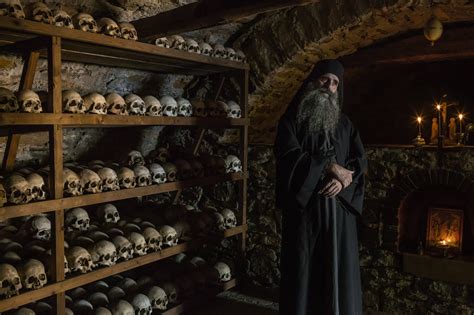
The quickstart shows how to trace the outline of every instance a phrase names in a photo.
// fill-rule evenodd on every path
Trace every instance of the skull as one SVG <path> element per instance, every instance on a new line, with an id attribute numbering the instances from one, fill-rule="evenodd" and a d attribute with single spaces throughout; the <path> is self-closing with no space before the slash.
<path id="1" fill-rule="evenodd" d="M 167 178 L 166 173 L 163 167 L 160 165 L 156 163 L 152 163 L 154 164 L 149 165 L 149 169 L 152 177 L 152 182 L 156 184 L 161 184 L 166 182 Z"/>
<path id="2" fill-rule="evenodd" d="M 208 115 L 211 117 L 220 117 L 220 114 L 218 105 L 216 101 L 212 100 L 207 100 L 205 101 L 208 112 Z"/>
<path id="3" fill-rule="evenodd" d="M 69 232 L 74 230 L 79 231 L 86 231 L 89 229 L 90 223 L 90 219 L 88 214 L 87 211 L 82 208 L 75 208 L 70 210 L 69 209 L 66 213 L 65 218 L 65 223 L 67 227 L 67 231 Z"/>
<path id="4" fill-rule="evenodd" d="M 205 260 L 202 257 L 196 256 L 190 260 L 190 263 L 196 267 L 197 268 L 201 268 L 206 266 L 207 264 Z"/>
<path id="5" fill-rule="evenodd" d="M 124 300 L 120 300 L 118 301 L 112 305 L 111 310 L 112 314 L 115 315 L 135 315 L 134 307 L 128 302 Z"/>
<path id="6" fill-rule="evenodd" d="M 91 255 L 87 250 L 82 247 L 75 246 L 66 251 L 66 257 L 70 268 L 72 272 L 76 272 L 85 273 L 92 271 L 93 264 Z"/>
<path id="7" fill-rule="evenodd" d="M 193 175 L 193 171 L 190 164 L 186 161 L 183 159 L 177 159 L 175 162 L 175 164 L 178 170 L 177 175 L 178 179 L 181 180 L 185 180 L 190 179 Z"/>
<path id="8" fill-rule="evenodd" d="M 122 288 L 124 292 L 128 295 L 129 295 L 137 291 L 138 289 L 138 285 L 136 281 L 134 279 L 130 278 L 127 277 L 120 280 L 118 284 L 120 288 Z"/>
<path id="9" fill-rule="evenodd" d="M 146 115 L 149 116 L 162 116 L 162 108 L 161 104 L 159 100 L 153 96 L 149 95 L 144 97 L 143 100 L 145 103 L 146 111 Z"/>
<path id="10" fill-rule="evenodd" d="M 150 251 L 157 251 L 161 250 L 162 242 L 162 237 L 160 233 L 154 228 L 150 227 L 148 227 L 144 229 L 143 234 L 144 237 L 148 247 Z"/>
<path id="11" fill-rule="evenodd" d="M 173 35 L 169 37 L 169 41 L 171 42 L 171 48 L 182 50 L 187 50 L 186 43 L 183 37 L 179 35 Z"/>
<path id="12" fill-rule="evenodd" d="M 53 24 L 53 15 L 51 11 L 46 4 L 45 4 L 41 2 L 35 2 L 27 6 L 28 18 L 29 19 L 34 21 L 41 22 L 48 24 Z"/>
<path id="13" fill-rule="evenodd" d="M 159 227 L 158 228 L 158 232 L 159 232 L 163 239 L 163 245 L 166 245 L 170 247 L 178 244 L 178 236 L 176 230 L 172 227 L 168 225 L 163 225 Z"/>
<path id="14" fill-rule="evenodd" d="M 142 294 L 138 294 L 133 297 L 133 298 L 131 302 L 135 310 L 135 313 L 139 315 L 151 315 L 153 311 L 152 306 L 150 300 L 146 295 Z"/>
<path id="15" fill-rule="evenodd" d="M 178 302 L 178 289 L 176 285 L 174 283 L 170 282 L 166 282 L 162 284 L 161 283 L 161 288 L 165 291 L 166 295 L 168 298 L 168 302 L 172 304 L 174 304 Z"/>
<path id="16" fill-rule="evenodd" d="M 108 108 L 108 112 L 109 114 L 122 115 L 128 115 L 127 105 L 124 100 L 119 94 L 115 93 L 110 93 L 105 96 Z"/>
<path id="17" fill-rule="evenodd" d="M 102 181 L 98 174 L 95 172 L 89 169 L 84 169 L 80 172 L 81 182 L 81 186 L 83 187 L 83 191 L 89 193 L 98 193 L 102 192 Z"/>
<path id="18" fill-rule="evenodd" d="M 112 242 L 105 240 L 100 240 L 89 250 L 94 266 L 106 266 L 111 267 L 109 266 L 115 265 L 117 258 L 117 251 L 115 246 Z"/>
<path id="19" fill-rule="evenodd" d="M 242 164 L 238 157 L 237 157 L 234 155 L 228 155 L 225 159 L 225 165 L 226 173 L 237 173 L 242 172 Z"/>
<path id="20" fill-rule="evenodd" d="M 25 14 L 22 6 L 20 0 L 2 0 L 4 1 L 0 1 L 0 16 L 8 16 L 13 17 L 19 19 L 23 19 L 25 18 Z"/>
<path id="21" fill-rule="evenodd" d="M 81 180 L 79 176 L 73 171 L 67 168 L 63 168 L 64 193 L 65 196 L 77 196 L 82 195 L 82 191 Z"/>
<path id="22" fill-rule="evenodd" d="M 221 101 L 217 101 L 216 103 L 217 107 L 216 110 L 218 111 L 217 116 L 218 117 L 228 117 L 230 112 L 230 108 L 229 107 L 225 102 Z"/>
<path id="23" fill-rule="evenodd" d="M 169 48 L 171 47 L 170 42 L 167 37 L 160 37 L 162 38 L 158 38 L 153 41 L 156 46 L 165 48 Z"/>
<path id="24" fill-rule="evenodd" d="M 4 187 L 0 179 L 0 207 L 3 207 L 7 202 L 6 192 Z M 166 179 L 166 174 L 165 177 Z"/>
<path id="25" fill-rule="evenodd" d="M 51 223 L 50 221 L 47 217 L 43 216 L 35 216 L 29 220 L 30 231 L 29 231 L 34 239 L 41 240 L 49 241 L 50 240 L 51 232 Z"/>
<path id="26" fill-rule="evenodd" d="M 169 150 L 163 147 L 160 147 L 155 150 L 152 150 L 149 154 L 148 159 L 150 163 L 159 163 L 161 164 L 167 162 L 170 156 Z"/>
<path id="27" fill-rule="evenodd" d="M 113 242 L 117 250 L 118 259 L 121 259 L 128 260 L 133 258 L 133 246 L 131 242 L 126 238 L 124 236 L 118 235 L 113 238 Z"/>
<path id="28" fill-rule="evenodd" d="M 152 176 L 149 170 L 144 166 L 135 166 L 134 171 L 136 179 L 137 185 L 138 187 L 142 187 L 152 185 Z"/>
<path id="29" fill-rule="evenodd" d="M 131 167 L 142 166 L 146 165 L 145 164 L 145 161 L 141 152 L 136 150 L 133 150 L 129 152 L 127 156 L 126 164 Z"/>
<path id="30" fill-rule="evenodd" d="M 164 310 L 166 310 L 168 303 L 168 298 L 165 291 L 160 287 L 157 286 L 153 286 L 148 290 L 147 295 L 151 302 L 153 309 Z"/>
<path id="31" fill-rule="evenodd" d="M 199 43 L 200 50 L 202 55 L 210 56 L 212 53 L 213 49 L 209 44 L 205 42 L 200 42 L 202 43 Z"/>
<path id="32" fill-rule="evenodd" d="M 98 27 L 97 23 L 93 17 L 89 14 L 85 13 L 79 13 L 73 16 L 73 22 L 76 29 L 79 29 L 86 32 L 97 33 L 98 31 Z"/>
<path id="33" fill-rule="evenodd" d="M 19 295 L 19 290 L 23 287 L 21 282 L 20 277 L 15 267 L 9 264 L 0 264 L 0 282 L 1 286 L 0 291 L 0 296 L 4 298 L 9 298 L 13 295 Z"/>
<path id="34" fill-rule="evenodd" d="M 31 90 L 26 89 L 18 92 L 18 96 L 17 96 L 20 107 L 20 111 L 22 112 L 33 113 L 40 113 L 43 111 L 41 103 L 41 101 L 38 94 Z"/>
<path id="35" fill-rule="evenodd" d="M 125 96 L 125 101 L 127 105 L 129 114 L 132 115 L 145 115 L 146 111 L 146 106 L 144 100 L 139 96 L 135 94 L 129 94 Z"/>
<path id="36" fill-rule="evenodd" d="M 222 214 L 218 212 L 214 212 L 213 214 L 215 221 L 215 227 L 217 231 L 223 231 L 226 229 L 225 224 L 225 220 Z"/>
<path id="37" fill-rule="evenodd" d="M 177 238 L 185 241 L 189 241 L 191 238 L 191 227 L 188 222 L 187 222 L 184 220 L 178 220 L 173 226 L 177 234 Z"/>
<path id="38" fill-rule="evenodd" d="M 224 46 L 220 44 L 216 44 L 215 46 L 214 44 L 213 50 L 211 54 L 212 57 L 221 58 L 225 58 L 226 56 L 226 50 Z"/>
<path id="39" fill-rule="evenodd" d="M 29 289 L 38 289 L 43 287 L 47 282 L 47 278 L 44 266 L 39 260 L 34 259 L 30 259 L 21 267 L 19 271 L 23 287 Z"/>
<path id="40" fill-rule="evenodd" d="M 237 220 L 235 214 L 232 210 L 225 208 L 220 211 L 224 219 L 225 228 L 233 228 L 237 226 Z"/>
<path id="41" fill-rule="evenodd" d="M 80 94 L 73 90 L 65 90 L 62 92 L 62 96 L 63 110 L 64 112 L 80 114 L 84 114 L 86 110 L 86 108 L 84 104 L 84 101 L 80 95 Z"/>
<path id="42" fill-rule="evenodd" d="M 146 255 L 147 251 L 147 245 L 144 236 L 136 232 L 133 232 L 128 235 L 128 239 L 132 244 L 134 253 L 139 255 L 140 256 Z"/>
<path id="43" fill-rule="evenodd" d="M 235 102 L 234 101 L 230 101 L 227 103 L 229 110 L 226 117 L 231 118 L 241 118 L 241 109 L 239 105 Z"/>
<path id="44" fill-rule="evenodd" d="M 29 308 L 23 307 L 21 308 L 12 314 L 15 315 L 35 315 L 36 313 L 32 310 Z"/>
<path id="45" fill-rule="evenodd" d="M 19 111 L 20 107 L 16 96 L 12 91 L 6 88 L 0 87 L 0 112 L 15 112 Z"/>
<path id="46" fill-rule="evenodd" d="M 4 185 L 6 192 L 8 201 L 13 204 L 25 204 L 31 201 L 32 195 L 31 189 L 27 180 L 23 176 L 17 175 L 10 175 L 5 181 Z"/>
<path id="47" fill-rule="evenodd" d="M 121 31 L 119 25 L 113 20 L 109 18 L 101 18 L 98 22 L 98 24 L 99 32 L 106 35 L 114 37 L 121 37 Z"/>
<path id="48" fill-rule="evenodd" d="M 125 297 L 126 295 L 126 294 L 123 289 L 117 286 L 114 286 L 110 288 L 110 289 L 107 293 L 108 297 L 111 302 L 118 300 Z"/>
<path id="49" fill-rule="evenodd" d="M 113 315 L 112 312 L 108 309 L 102 306 L 101 307 L 95 308 L 94 315 Z"/>
<path id="50" fill-rule="evenodd" d="M 134 24 L 124 22 L 119 24 L 121 30 L 121 34 L 123 39 L 133 40 L 137 41 L 138 40 L 138 36 L 137 31 L 133 25 Z"/>
<path id="51" fill-rule="evenodd" d="M 188 52 L 199 53 L 197 54 L 201 53 L 201 50 L 199 44 L 194 40 L 189 38 L 185 40 L 185 42 L 187 49 Z"/>
<path id="52" fill-rule="evenodd" d="M 206 103 L 202 100 L 196 99 L 192 99 L 191 102 L 193 108 L 193 112 L 195 116 L 200 117 L 207 117 L 208 115 L 208 108 L 206 107 Z"/>
<path id="53" fill-rule="evenodd" d="M 62 10 L 54 10 L 53 13 L 53 24 L 59 27 L 63 27 L 73 29 L 74 27 L 72 20 L 68 13 Z"/>
<path id="54" fill-rule="evenodd" d="M 246 57 L 243 51 L 237 49 L 236 51 L 235 49 L 236 56 L 236 60 L 241 62 L 245 62 L 246 61 Z"/>
<path id="55" fill-rule="evenodd" d="M 135 173 L 130 169 L 126 167 L 121 167 L 117 172 L 117 176 L 118 174 L 120 188 L 127 188 L 125 189 L 131 188 L 135 188 L 136 186 L 136 182 Z"/>
<path id="56" fill-rule="evenodd" d="M 176 178 L 178 171 L 177 167 L 174 164 L 167 162 L 163 164 L 163 169 L 165 170 L 168 182 L 173 182 L 177 179 Z"/>
<path id="57" fill-rule="evenodd" d="M 88 94 L 83 98 L 87 113 L 102 114 L 107 114 L 108 108 L 108 106 L 105 98 L 101 94 L 95 92 Z"/>
<path id="58" fill-rule="evenodd" d="M 234 61 L 236 60 L 236 53 L 234 49 L 229 47 L 224 48 L 226 49 L 226 56 L 227 54 L 226 58 L 227 58 Z"/>
<path id="59" fill-rule="evenodd" d="M 91 294 L 87 299 L 94 307 L 95 308 L 102 306 L 106 306 L 109 304 L 109 300 L 106 294 L 102 292 L 95 292 Z"/>
<path id="60" fill-rule="evenodd" d="M 36 201 L 45 200 L 47 196 L 46 195 L 46 186 L 43 177 L 36 173 L 32 173 L 28 175 L 27 174 L 26 179 L 31 189 L 32 195 L 32 200 Z"/>
<path id="61" fill-rule="evenodd" d="M 178 105 L 178 116 L 190 117 L 192 116 L 193 108 L 191 104 L 188 100 L 181 97 L 176 100 Z"/>
<path id="62" fill-rule="evenodd" d="M 98 207 L 97 216 L 103 221 L 101 222 L 110 223 L 116 223 L 120 220 L 120 216 L 119 212 L 116 207 L 112 204 L 106 204 Z"/>
<path id="63" fill-rule="evenodd" d="M 196 178 L 200 178 L 205 176 L 204 171 L 203 165 L 197 160 L 196 159 L 192 159 L 188 161 L 192 169 L 192 177 Z"/>
<path id="64" fill-rule="evenodd" d="M 219 278 L 221 282 L 225 282 L 230 280 L 231 278 L 231 270 L 229 266 L 226 263 L 222 262 L 218 262 L 214 265 L 214 269 L 216 269 L 217 270 L 219 274 Z"/>
<path id="65" fill-rule="evenodd" d="M 163 108 L 163 116 L 176 117 L 178 113 L 178 105 L 176 101 L 173 97 L 169 96 L 164 96 L 160 98 L 160 102 Z"/>
<path id="66" fill-rule="evenodd" d="M 100 178 L 102 182 L 102 191 L 106 192 L 107 191 L 115 191 L 120 189 L 119 184 L 119 180 L 117 174 L 113 169 L 105 167 L 103 167 L 97 171 L 97 173 Z"/>

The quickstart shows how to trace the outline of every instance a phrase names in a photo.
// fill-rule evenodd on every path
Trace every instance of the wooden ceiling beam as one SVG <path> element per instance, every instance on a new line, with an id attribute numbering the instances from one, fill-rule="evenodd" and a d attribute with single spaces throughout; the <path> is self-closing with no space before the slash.
<path id="1" fill-rule="evenodd" d="M 132 22 L 138 32 L 140 39 L 147 41 L 151 39 L 214 26 L 237 21 L 258 14 L 290 7 L 306 5 L 318 2 L 320 0 L 216 0 L 202 0 L 167 11 L 161 13 L 154 16 L 137 20 Z"/>

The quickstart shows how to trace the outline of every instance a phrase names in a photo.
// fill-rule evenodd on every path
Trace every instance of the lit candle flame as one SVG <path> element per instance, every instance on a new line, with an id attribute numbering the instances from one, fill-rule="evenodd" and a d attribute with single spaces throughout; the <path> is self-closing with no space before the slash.
<path id="1" fill-rule="evenodd" d="M 417 117 L 418 124 L 419 123 L 421 123 L 422 119 L 421 117 Z"/>
<path id="2" fill-rule="evenodd" d="M 459 119 L 462 120 L 464 116 L 462 113 L 460 114 L 459 115 Z"/>
<path id="3" fill-rule="evenodd" d="M 439 105 L 436 105 L 437 110 L 439 111 L 441 109 L 441 105 L 437 104 Z"/>

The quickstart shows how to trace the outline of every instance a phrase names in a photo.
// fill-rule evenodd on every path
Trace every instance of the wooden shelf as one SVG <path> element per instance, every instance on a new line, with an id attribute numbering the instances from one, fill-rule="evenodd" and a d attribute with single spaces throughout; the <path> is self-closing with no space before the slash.
<path id="1" fill-rule="evenodd" d="M 70 290 L 108 277 L 117 274 L 167 258 L 201 246 L 205 242 L 216 237 L 210 237 L 201 239 L 194 240 L 164 249 L 158 252 L 152 253 L 126 261 L 122 262 L 110 267 L 95 270 L 91 272 L 66 279 L 57 283 L 48 284 L 43 288 L 23 293 L 10 299 L 0 300 L 0 312 L 2 312 L 33 302 L 46 298 L 50 296 Z M 223 231 L 220 237 L 225 238 L 230 237 L 244 233 L 247 229 L 247 225 L 243 225 Z"/>
<path id="2" fill-rule="evenodd" d="M 219 58 L 215 58 L 174 49 L 162 48 L 151 44 L 115 38 L 104 35 L 85 32 L 78 30 L 64 28 L 37 22 L 6 17 L 0 17 L 0 45 L 6 45 L 17 43 L 16 47 L 9 47 L 9 50 L 19 52 L 28 49 L 30 45 L 20 42 L 26 40 L 30 40 L 39 36 L 57 36 L 62 38 L 62 52 L 63 60 L 85 63 L 165 73 L 181 73 L 199 75 L 204 75 L 235 70 L 249 70 L 248 64 Z"/>
<path id="3" fill-rule="evenodd" d="M 96 128 L 111 127 L 123 127 L 159 125 L 167 126 L 171 125 L 180 126 L 195 126 L 218 127 L 234 127 L 245 126 L 249 124 L 249 119 L 242 118 L 238 119 L 216 118 L 186 117 L 162 117 L 140 116 L 94 115 L 96 114 L 61 114 L 43 113 L 39 114 L 25 113 L 0 113 L 0 126 L 37 125 L 60 125 L 64 127 L 92 127 Z"/>
<path id="4" fill-rule="evenodd" d="M 233 173 L 219 176 L 215 176 L 161 184 L 135 188 L 101 193 L 84 195 L 75 197 L 70 197 L 59 199 L 36 202 L 20 205 L 5 206 L 0 208 L 0 220 L 4 220 L 12 218 L 36 214 L 58 210 L 66 209 L 114 201 L 157 194 L 167 192 L 176 191 L 195 186 L 207 186 L 216 184 L 220 182 L 229 181 L 240 181 L 248 176 L 242 173 Z"/>
<path id="5" fill-rule="evenodd" d="M 175 315 L 182 314 L 185 312 L 195 309 L 199 306 L 204 304 L 211 299 L 217 296 L 217 294 L 224 292 L 233 288 L 237 285 L 237 279 L 232 279 L 224 283 L 220 283 L 218 287 L 208 289 L 204 292 L 201 292 L 191 299 L 175 306 L 165 311 L 159 313 L 162 315 Z"/>

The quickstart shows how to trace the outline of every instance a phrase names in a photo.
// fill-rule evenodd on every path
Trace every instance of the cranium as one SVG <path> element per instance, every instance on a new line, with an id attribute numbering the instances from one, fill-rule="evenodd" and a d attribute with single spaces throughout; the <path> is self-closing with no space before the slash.
<path id="1" fill-rule="evenodd" d="M 87 233 L 87 237 L 93 240 L 94 244 L 102 240 L 109 240 L 109 236 L 105 233 L 103 231 L 97 230 L 93 230 L 95 231 L 90 231 Z M 90 246 L 89 246 L 90 248 L 92 247 Z"/>
<path id="2" fill-rule="evenodd" d="M 87 113 L 102 114 L 107 114 L 108 108 L 108 106 L 106 100 L 101 94 L 95 92 L 88 94 L 83 98 Z"/>
<path id="3" fill-rule="evenodd" d="M 72 272 L 76 272 L 85 273 L 92 271 L 93 264 L 91 255 L 84 247 L 75 246 L 66 251 L 66 257 L 70 268 Z"/>
<path id="4" fill-rule="evenodd" d="M 106 294 L 102 292 L 95 292 L 91 294 L 87 299 L 93 306 L 95 308 L 103 306 L 107 306 L 109 304 L 109 300 Z"/>
<path id="5" fill-rule="evenodd" d="M 27 174 L 26 179 L 31 189 L 32 195 L 32 200 L 36 201 L 45 200 L 47 196 L 46 195 L 46 190 L 47 188 L 44 181 L 43 177 L 36 173 L 32 173 L 28 175 Z"/>
<path id="6" fill-rule="evenodd" d="M 197 268 L 201 268 L 206 266 L 207 264 L 207 263 L 202 257 L 196 256 L 189 261 L 190 263 L 191 264 Z"/>
<path id="7" fill-rule="evenodd" d="M 20 0 L 2 0 L 4 1 L 0 1 L 0 16 L 8 16 L 20 19 L 24 19 L 25 18 L 25 14 L 22 6 Z"/>
<path id="8" fill-rule="evenodd" d="M 236 60 L 236 53 L 234 49 L 229 47 L 227 47 L 225 48 L 226 52 L 226 58 L 227 58 L 234 61 Z"/>
<path id="9" fill-rule="evenodd" d="M 215 227 L 217 231 L 223 231 L 226 229 L 225 226 L 225 220 L 222 214 L 218 212 L 215 212 L 211 214 L 214 216 L 215 222 Z"/>
<path id="10" fill-rule="evenodd" d="M 3 207 L 7 202 L 7 197 L 5 189 L 0 179 L 0 207 Z"/>
<path id="11" fill-rule="evenodd" d="M 194 40 L 189 38 L 185 40 L 185 42 L 188 52 L 199 53 L 201 53 L 201 50 L 199 44 Z"/>
<path id="12" fill-rule="evenodd" d="M 170 42 L 167 37 L 160 37 L 162 38 L 158 38 L 154 40 L 153 41 L 153 42 L 156 46 L 165 48 L 169 48 L 171 47 Z"/>
<path id="13" fill-rule="evenodd" d="M 82 192 L 81 180 L 79 176 L 73 171 L 67 168 L 63 168 L 64 193 L 65 196 L 77 196 L 82 195 L 83 191 Z"/>
<path id="14" fill-rule="evenodd" d="M 126 167 L 121 167 L 117 172 L 117 173 L 119 180 L 119 184 L 121 188 L 135 188 L 136 186 L 136 180 L 134 172 L 130 169 Z"/>
<path id="15" fill-rule="evenodd" d="M 94 315 L 113 315 L 111 311 L 107 308 L 102 306 L 101 307 L 95 308 L 94 313 Z"/>
<path id="16" fill-rule="evenodd" d="M 72 20 L 68 13 L 63 10 L 58 9 L 60 10 L 54 10 L 53 13 L 53 24 L 59 27 L 63 27 L 73 29 L 74 27 Z"/>
<path id="17" fill-rule="evenodd" d="M 208 43 L 204 42 L 200 42 L 199 45 L 201 53 L 202 54 L 208 56 L 210 56 L 212 53 L 213 49 Z"/>
<path id="18" fill-rule="evenodd" d="M 145 103 L 146 111 L 146 115 L 149 116 L 162 116 L 162 107 L 160 101 L 155 97 L 150 95 L 144 97 L 143 100 Z"/>
<path id="19" fill-rule="evenodd" d="M 146 111 L 146 106 L 144 100 L 139 96 L 135 94 L 129 94 L 125 96 L 125 101 L 127 105 L 129 114 L 132 115 L 145 115 Z"/>
<path id="20" fill-rule="evenodd" d="M 246 56 L 242 50 L 237 50 L 239 49 L 235 50 L 236 56 L 236 60 L 241 62 L 245 62 L 246 60 Z"/>
<path id="21" fill-rule="evenodd" d="M 114 37 L 121 37 L 121 31 L 119 25 L 113 20 L 109 18 L 103 18 L 99 19 L 98 23 L 99 32 L 106 35 Z"/>
<path id="22" fill-rule="evenodd" d="M 121 32 L 122 38 L 125 39 L 138 41 L 138 36 L 137 31 L 133 25 L 134 24 L 124 22 L 119 24 Z"/>
<path id="23" fill-rule="evenodd" d="M 225 165 L 226 173 L 237 173 L 242 172 L 242 164 L 238 157 L 234 155 L 228 155 L 225 159 Z"/>
<path id="24" fill-rule="evenodd" d="M 36 314 L 32 309 L 24 307 L 21 308 L 12 314 L 15 315 L 34 315 Z"/>
<path id="25" fill-rule="evenodd" d="M 193 112 L 193 108 L 191 104 L 188 100 L 181 97 L 180 97 L 175 101 L 177 101 L 178 107 L 178 116 L 191 117 Z"/>
<path id="26" fill-rule="evenodd" d="M 173 226 L 177 234 L 177 238 L 185 241 L 189 241 L 191 238 L 191 227 L 188 222 L 187 222 L 184 220 L 178 220 Z"/>
<path id="27" fill-rule="evenodd" d="M 120 189 L 119 184 L 119 180 L 117 174 L 113 169 L 105 167 L 98 169 L 97 173 L 100 178 L 102 182 L 102 191 L 106 192 L 107 191 L 115 191 Z"/>
<path id="28" fill-rule="evenodd" d="M 50 240 L 51 232 L 51 223 L 49 219 L 45 216 L 36 216 L 28 220 L 29 223 L 30 231 L 29 231 L 33 238 L 39 240 L 43 240 L 48 241 Z"/>
<path id="29" fill-rule="evenodd" d="M 65 218 L 65 222 L 67 229 L 65 230 L 70 231 L 74 231 L 72 230 L 81 231 L 86 231 L 89 229 L 90 223 L 90 219 L 88 214 L 87 211 L 82 208 L 76 208 L 69 210 L 66 213 Z"/>
<path id="30" fill-rule="evenodd" d="M 133 258 L 133 246 L 131 242 L 126 238 L 124 236 L 118 235 L 113 238 L 113 242 L 117 250 L 118 259 L 128 260 Z"/>
<path id="31" fill-rule="evenodd" d="M 202 100 L 196 99 L 192 99 L 191 102 L 193 109 L 193 114 L 198 117 L 207 117 L 208 115 L 208 109 L 205 102 Z"/>
<path id="32" fill-rule="evenodd" d="M 89 250 L 94 266 L 106 266 L 110 267 L 110 266 L 114 265 L 117 259 L 117 251 L 115 246 L 112 242 L 105 240 L 100 240 Z"/>
<path id="33" fill-rule="evenodd" d="M 176 230 L 172 227 L 168 225 L 163 225 L 159 227 L 158 226 L 158 231 L 162 237 L 163 239 L 163 245 L 172 246 L 174 246 L 178 244 L 178 236 Z"/>
<path id="34" fill-rule="evenodd" d="M 15 112 L 19 111 L 20 107 L 16 95 L 10 90 L 6 88 L 0 87 L 0 112 Z"/>
<path id="35" fill-rule="evenodd" d="M 144 229 L 143 234 L 149 250 L 153 251 L 157 251 L 161 250 L 162 244 L 162 237 L 160 233 L 154 228 L 150 227 L 148 227 Z"/>
<path id="36" fill-rule="evenodd" d="M 187 50 L 186 43 L 183 37 L 179 35 L 173 35 L 168 38 L 171 43 L 171 48 L 182 50 Z"/>
<path id="37" fill-rule="evenodd" d="M 217 112 L 216 116 L 219 117 L 228 117 L 230 110 L 229 106 L 225 102 L 221 101 L 217 101 L 216 103 L 217 107 L 216 108 Z"/>
<path id="38" fill-rule="evenodd" d="M 97 33 L 98 31 L 98 27 L 97 23 L 93 17 L 89 14 L 85 13 L 79 13 L 73 16 L 73 21 L 75 28 L 86 32 Z"/>
<path id="39" fill-rule="evenodd" d="M 110 287 L 105 281 L 101 280 L 92 283 L 86 287 L 86 291 L 91 292 L 98 292 L 107 293 L 110 288 Z"/>
<path id="40" fill-rule="evenodd" d="M 73 303 L 72 308 L 75 314 L 91 314 L 94 309 L 93 305 L 88 301 L 83 299 L 79 299 L 81 300 L 75 300 Z"/>
<path id="41" fill-rule="evenodd" d="M 47 278 L 44 266 L 39 260 L 34 259 L 30 259 L 20 268 L 19 272 L 21 279 L 22 284 L 24 288 L 31 289 L 38 289 L 43 287 L 47 282 Z"/>
<path id="42" fill-rule="evenodd" d="M 102 181 L 98 174 L 93 171 L 89 169 L 83 169 L 80 173 L 81 180 L 81 184 L 84 193 L 98 193 L 102 192 Z"/>
<path id="43" fill-rule="evenodd" d="M 167 178 L 166 173 L 164 169 L 160 164 L 154 163 L 148 166 L 152 177 L 152 182 L 156 184 L 161 184 L 166 182 Z"/>
<path id="44" fill-rule="evenodd" d="M 230 280 L 232 275 L 231 274 L 231 270 L 229 266 L 226 263 L 222 262 L 218 262 L 214 265 L 214 269 L 216 269 L 217 270 L 219 274 L 219 278 L 221 282 L 225 282 Z"/>
<path id="45" fill-rule="evenodd" d="M 211 117 L 220 117 L 220 112 L 216 101 L 212 100 L 205 100 L 205 107 L 206 107 L 208 111 L 208 115 Z"/>
<path id="46" fill-rule="evenodd" d="M 4 298 L 9 298 L 14 295 L 18 295 L 19 291 L 22 287 L 22 285 L 19 274 L 15 267 L 9 264 L 0 264 L 0 282 L 1 286 L 0 291 L 0 296 Z"/>
<path id="47" fill-rule="evenodd" d="M 133 294 L 134 293 L 138 290 L 138 286 L 137 282 L 134 279 L 127 277 L 120 280 L 118 284 L 120 288 L 122 288 L 127 295 Z"/>
<path id="48" fill-rule="evenodd" d="M 177 179 L 176 178 L 178 171 L 177 167 L 173 164 L 169 162 L 167 162 L 162 165 L 166 173 L 168 183 L 169 182 L 173 182 Z"/>
<path id="49" fill-rule="evenodd" d="M 110 93 L 105 96 L 108 108 L 108 112 L 109 114 L 122 115 L 128 115 L 128 112 L 127 105 L 124 99 L 119 94 L 115 93 Z"/>
<path id="50" fill-rule="evenodd" d="M 169 150 L 163 147 L 160 147 L 154 150 L 153 150 L 149 153 L 148 160 L 151 163 L 157 163 L 161 164 L 166 162 L 169 160 L 170 156 Z"/>
<path id="51" fill-rule="evenodd" d="M 53 15 L 51 11 L 45 3 L 39 2 L 34 2 L 36 3 L 32 3 L 27 6 L 28 19 L 39 22 L 42 22 L 48 24 L 53 24 Z"/>
<path id="52" fill-rule="evenodd" d="M 167 282 L 163 283 L 159 286 L 165 291 L 167 298 L 168 296 L 168 302 L 172 304 L 176 304 L 178 301 L 179 296 L 178 295 L 178 289 L 176 285 L 174 283 L 170 282 Z"/>
<path id="53" fill-rule="evenodd" d="M 225 47 L 221 44 L 216 44 L 215 46 L 214 44 L 213 50 L 211 54 L 212 57 L 221 58 L 225 58 L 226 56 L 226 51 Z"/>
<path id="54" fill-rule="evenodd" d="M 107 223 L 117 223 L 120 219 L 120 215 L 116 207 L 112 204 L 105 204 L 98 207 L 97 214 L 101 221 Z"/>
<path id="55" fill-rule="evenodd" d="M 225 228 L 233 228 L 237 226 L 237 219 L 234 212 L 232 210 L 225 208 L 223 209 L 222 209 L 220 213 L 221 213 L 224 219 Z"/>
<path id="56" fill-rule="evenodd" d="M 146 295 L 142 294 L 138 294 L 133 297 L 131 302 L 135 310 L 135 313 L 141 315 L 151 315 L 153 311 L 152 306 L 150 300 Z"/>
<path id="57" fill-rule="evenodd" d="M 133 247 L 133 253 L 138 255 L 141 256 L 146 255 L 148 247 L 147 246 L 144 236 L 136 232 L 132 232 L 127 236 L 128 240 L 132 243 Z"/>
<path id="58" fill-rule="evenodd" d="M 175 162 L 178 172 L 177 173 L 177 178 L 180 180 L 185 180 L 190 179 L 193 175 L 193 171 L 190 164 L 185 160 L 183 159 L 177 159 Z"/>
<path id="59" fill-rule="evenodd" d="M 137 185 L 138 187 L 142 187 L 152 185 L 152 176 L 149 170 L 144 166 L 135 166 L 134 169 Z"/>
<path id="60" fill-rule="evenodd" d="M 128 166 L 133 167 L 139 166 L 143 166 L 145 165 L 145 161 L 140 151 L 136 150 L 131 150 L 127 155 L 126 161 L 125 161 Z"/>
<path id="61" fill-rule="evenodd" d="M 84 104 L 84 101 L 80 95 L 80 94 L 73 90 L 64 90 L 62 93 L 62 98 L 63 110 L 64 112 L 80 114 L 84 114 L 86 110 L 86 108 Z"/>
<path id="62" fill-rule="evenodd" d="M 32 195 L 31 189 L 27 180 L 23 176 L 17 175 L 11 175 L 6 179 L 4 183 L 4 187 L 6 191 L 8 201 L 13 204 L 23 204 L 27 203 L 31 201 Z"/>
<path id="63" fill-rule="evenodd" d="M 26 89 L 18 92 L 18 94 L 17 98 L 20 106 L 20 111 L 22 112 L 33 113 L 40 113 L 43 111 L 40 98 L 38 94 L 31 90 Z"/>
<path id="64" fill-rule="evenodd" d="M 111 310 L 112 314 L 115 315 L 135 315 L 134 307 L 128 302 L 124 300 L 120 300 L 118 301 L 112 305 Z"/>
<path id="65" fill-rule="evenodd" d="M 168 303 L 168 298 L 166 293 L 161 287 L 155 286 L 153 286 L 148 290 L 147 295 L 151 302 L 153 309 L 164 310 L 166 310 Z"/>
<path id="66" fill-rule="evenodd" d="M 232 101 L 228 101 L 227 105 L 229 110 L 227 114 L 227 117 L 230 118 L 241 118 L 241 109 L 239 105 L 236 102 Z"/>
<path id="67" fill-rule="evenodd" d="M 173 97 L 169 96 L 164 96 L 160 98 L 160 102 L 163 108 L 163 116 L 176 117 L 178 113 L 178 105 L 176 101 Z"/>
<path id="68" fill-rule="evenodd" d="M 187 161 L 190 165 L 192 169 L 192 177 L 197 178 L 205 177 L 204 176 L 204 169 L 202 163 L 195 159 L 191 159 Z"/>
<path id="69" fill-rule="evenodd" d="M 126 294 L 123 289 L 117 286 L 112 286 L 114 287 L 111 287 L 107 294 L 110 301 L 113 302 L 123 298 L 127 295 Z"/>

